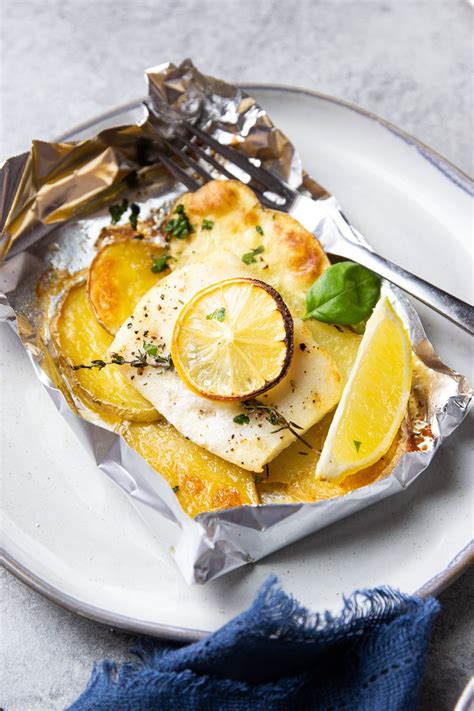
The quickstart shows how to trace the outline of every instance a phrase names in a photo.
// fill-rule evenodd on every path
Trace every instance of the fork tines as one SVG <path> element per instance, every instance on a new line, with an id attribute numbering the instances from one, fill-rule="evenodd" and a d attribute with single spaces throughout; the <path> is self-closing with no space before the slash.
<path id="1" fill-rule="evenodd" d="M 249 185 L 256 194 L 261 202 L 271 207 L 286 208 L 290 205 L 295 196 L 295 192 L 279 178 L 263 168 L 256 165 L 249 159 L 232 147 L 222 144 L 198 127 L 187 124 L 178 130 L 176 141 L 163 140 L 168 153 L 163 150 L 158 150 L 158 154 L 163 164 L 171 174 L 191 191 L 195 191 L 204 183 L 217 178 L 237 179 Z M 204 167 L 203 162 L 211 166 L 212 173 Z M 225 160 L 227 165 L 216 159 L 216 155 Z M 207 151 L 198 145 L 197 141 L 207 147 Z M 191 139 L 185 134 L 186 129 L 191 135 Z M 185 169 L 191 169 L 191 173 Z"/>

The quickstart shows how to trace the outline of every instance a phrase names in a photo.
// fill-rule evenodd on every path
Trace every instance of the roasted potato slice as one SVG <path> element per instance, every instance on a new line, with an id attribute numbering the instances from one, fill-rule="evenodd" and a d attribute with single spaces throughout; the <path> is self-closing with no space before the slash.
<path id="1" fill-rule="evenodd" d="M 169 271 L 166 266 L 158 273 L 152 271 L 154 259 L 163 255 L 163 249 L 149 241 L 132 238 L 117 240 L 102 247 L 93 260 L 89 270 L 88 285 L 89 298 L 94 312 L 100 324 L 111 334 L 115 334 L 124 321 L 130 316 L 141 297 L 163 276 Z"/>
<path id="2" fill-rule="evenodd" d="M 120 366 L 108 365 L 102 369 L 82 369 L 74 371 L 72 365 L 87 364 L 96 359 L 108 360 L 107 350 L 113 340 L 112 336 L 97 322 L 89 302 L 86 283 L 82 282 L 71 287 L 66 294 L 51 325 L 51 336 L 58 352 L 59 359 L 67 379 L 76 395 L 88 406 L 97 411 L 101 411 L 134 421 L 149 422 L 158 419 L 159 415 L 150 403 L 140 395 L 120 371 Z"/>
<path id="3" fill-rule="evenodd" d="M 305 324 L 311 332 L 315 341 L 324 348 L 333 358 L 342 377 L 343 383 L 345 384 L 354 363 L 362 337 L 354 332 L 349 328 L 336 325 L 328 324 L 312 319 L 307 319 Z"/>
<path id="4" fill-rule="evenodd" d="M 284 213 L 262 207 L 254 193 L 245 185 L 236 181 L 211 181 L 195 192 L 185 194 L 179 197 L 170 213 L 168 223 L 179 218 L 175 211 L 178 205 L 183 205 L 185 213 L 194 230 L 184 238 L 173 238 L 171 230 L 170 247 L 171 253 L 177 260 L 176 267 L 203 259 L 215 251 L 229 250 L 245 262 L 257 277 L 275 287 L 295 315 L 301 316 L 306 312 L 305 301 L 307 290 L 329 265 L 329 261 L 317 239 L 290 216 Z M 308 325 L 316 342 L 327 350 L 333 357 L 345 382 L 354 361 L 361 338 L 350 329 L 309 320 Z"/>
<path id="5" fill-rule="evenodd" d="M 386 475 L 392 470 L 404 449 L 407 438 L 405 424 L 400 428 L 399 432 L 387 453 L 371 466 L 348 477 L 338 484 L 315 478 L 315 468 L 334 413 L 330 413 L 303 436 L 315 448 L 311 451 L 299 442 L 295 442 L 271 462 L 265 475 L 258 480 L 257 489 L 264 504 L 271 503 L 311 502 L 341 496 L 353 490 L 369 484 Z"/>
<path id="6" fill-rule="evenodd" d="M 249 504 L 259 504 L 253 474 L 216 456 L 188 440 L 166 421 L 162 421 L 153 424 L 143 425 L 125 422 L 119 427 L 118 431 L 129 445 L 149 463 L 157 472 L 163 476 L 174 489 L 182 507 L 189 516 L 193 517 L 202 512 Z"/>
<path id="7" fill-rule="evenodd" d="M 262 207 L 252 190 L 239 181 L 211 181 L 196 191 L 180 196 L 171 212 L 165 232 L 171 227 L 170 221 L 180 219 L 174 211 L 181 204 L 194 230 L 184 238 L 173 237 L 173 231 L 169 231 L 171 252 L 180 265 L 204 259 L 213 251 L 225 249 L 232 252 L 255 272 L 255 277 L 267 282 L 277 290 L 296 315 L 301 316 L 305 311 L 305 292 L 330 264 L 328 259 L 317 239 L 293 218 L 287 214 Z"/>

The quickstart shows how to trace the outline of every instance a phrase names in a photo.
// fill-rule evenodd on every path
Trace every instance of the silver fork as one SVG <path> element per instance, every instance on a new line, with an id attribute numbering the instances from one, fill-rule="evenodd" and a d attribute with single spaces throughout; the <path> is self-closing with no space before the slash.
<path id="1" fill-rule="evenodd" d="M 326 226 L 322 243 L 325 250 L 330 254 L 346 258 L 365 266 L 404 290 L 470 334 L 474 335 L 474 308 L 469 304 L 422 279 L 365 247 L 359 241 L 359 234 L 346 220 L 334 197 L 315 200 L 294 190 L 278 177 L 265 169 L 256 165 L 245 156 L 229 146 L 224 145 L 196 126 L 186 124 L 177 129 L 177 141 L 163 140 L 169 154 L 160 149 L 157 153 L 169 173 L 193 192 L 203 185 L 198 176 L 206 183 L 215 178 L 201 163 L 206 163 L 228 179 L 238 179 L 250 186 L 262 203 L 268 207 L 286 212 L 292 216 L 313 234 L 318 234 L 318 229 L 324 220 Z M 195 142 L 201 143 L 226 160 L 227 168 Z M 183 166 L 178 164 L 176 159 L 192 170 L 193 174 L 188 173 Z"/>

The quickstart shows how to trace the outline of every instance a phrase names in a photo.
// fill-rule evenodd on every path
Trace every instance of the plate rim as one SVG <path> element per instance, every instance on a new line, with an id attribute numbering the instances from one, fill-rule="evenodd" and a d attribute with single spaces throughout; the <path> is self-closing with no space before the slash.
<path id="1" fill-rule="evenodd" d="M 155 622 L 141 620 L 118 613 L 111 612 L 79 600 L 53 585 L 34 573 L 8 553 L 1 549 L 1 564 L 19 580 L 60 607 L 80 617 L 134 634 L 142 634 L 182 642 L 196 642 L 211 633 L 209 631 L 197 630 Z M 344 107 L 374 121 L 406 142 L 416 147 L 423 158 L 428 161 L 461 189 L 472 195 L 474 191 L 474 183 L 472 178 L 458 167 L 436 151 L 412 135 L 371 111 L 365 109 L 345 100 L 314 90 L 286 85 L 263 83 L 246 83 L 238 85 L 245 90 L 267 90 L 306 95 Z M 474 563 L 474 544 L 472 540 L 438 573 L 414 593 L 423 598 L 441 593 Z M 55 139 L 58 143 L 69 140 L 72 136 L 114 116 L 140 107 L 144 100 L 140 98 L 115 107 L 73 127 Z"/>
<path id="2" fill-rule="evenodd" d="M 80 617 L 133 634 L 143 634 L 157 638 L 186 643 L 196 642 L 210 635 L 213 631 L 197 630 L 150 621 L 146 621 L 109 611 L 79 600 L 47 582 L 14 559 L 14 557 L 2 550 L 2 565 L 20 581 L 63 609 Z M 448 565 L 413 594 L 423 598 L 440 594 L 469 568 L 474 562 L 474 545 L 471 541 L 452 559 Z"/>

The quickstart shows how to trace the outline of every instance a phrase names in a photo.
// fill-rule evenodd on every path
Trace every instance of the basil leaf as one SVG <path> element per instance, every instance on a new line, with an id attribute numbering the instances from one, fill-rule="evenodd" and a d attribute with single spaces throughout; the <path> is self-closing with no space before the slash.
<path id="1" fill-rule="evenodd" d="M 361 265 L 348 261 L 337 263 L 328 268 L 314 283 L 307 293 L 306 302 L 307 312 L 303 319 L 313 318 L 326 323 L 344 325 L 352 325 L 357 324 L 367 318 L 371 313 L 380 296 L 380 278 L 375 274 Z"/>

